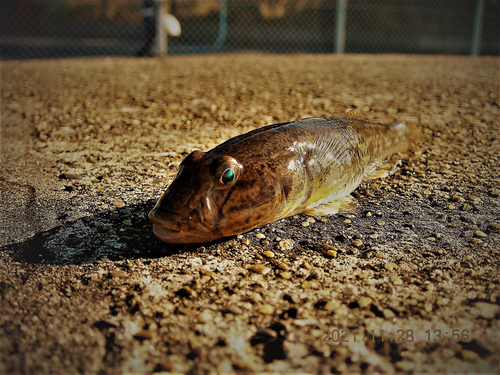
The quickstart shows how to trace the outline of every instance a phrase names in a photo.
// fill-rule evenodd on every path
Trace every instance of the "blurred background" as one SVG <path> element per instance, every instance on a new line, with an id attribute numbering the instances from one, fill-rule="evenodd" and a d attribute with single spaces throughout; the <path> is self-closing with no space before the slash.
<path id="1" fill-rule="evenodd" d="M 278 53 L 402 53 L 428 54 L 500 55 L 500 0 L 162 0 L 154 0 L 155 14 L 172 13 L 182 25 L 181 36 L 167 37 L 158 25 L 156 36 L 160 43 L 152 54 L 173 54 L 254 51 Z M 4 60 L 94 56 L 135 56 L 144 44 L 145 34 L 144 13 L 139 0 L 0 0 L 0 58 Z"/>

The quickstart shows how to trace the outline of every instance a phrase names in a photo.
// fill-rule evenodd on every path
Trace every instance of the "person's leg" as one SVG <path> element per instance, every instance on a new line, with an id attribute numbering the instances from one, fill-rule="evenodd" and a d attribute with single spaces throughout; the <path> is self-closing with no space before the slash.
<path id="1" fill-rule="evenodd" d="M 138 56 L 153 56 L 153 46 L 155 41 L 156 33 L 156 22 L 154 17 L 148 17 L 144 18 L 143 22 L 145 34 L 145 42 L 143 46 L 137 53 Z"/>

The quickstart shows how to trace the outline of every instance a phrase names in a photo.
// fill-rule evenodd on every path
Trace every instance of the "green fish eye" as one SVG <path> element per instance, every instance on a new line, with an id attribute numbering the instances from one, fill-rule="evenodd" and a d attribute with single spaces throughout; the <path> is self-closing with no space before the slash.
<path id="1" fill-rule="evenodd" d="M 234 171 L 230 169 L 226 169 L 223 173 L 221 179 L 222 183 L 227 184 L 231 184 L 235 179 L 235 175 Z"/>

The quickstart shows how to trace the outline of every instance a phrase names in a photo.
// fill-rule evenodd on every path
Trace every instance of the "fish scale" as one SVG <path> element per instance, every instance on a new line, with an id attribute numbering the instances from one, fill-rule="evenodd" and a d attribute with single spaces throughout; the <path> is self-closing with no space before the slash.
<path id="1" fill-rule="evenodd" d="M 202 243 L 245 232 L 273 221 L 299 213 L 311 215 L 331 215 L 353 206 L 353 200 L 350 194 L 366 176 L 374 175 L 378 166 L 390 155 L 404 151 L 417 139 L 419 132 L 413 124 L 402 122 L 394 122 L 383 125 L 373 124 L 361 118 L 354 112 L 349 112 L 346 116 L 339 118 L 313 117 L 285 123 L 269 125 L 232 138 L 207 152 L 193 151 L 181 164 L 177 176 L 161 197 L 149 215 L 154 225 L 154 233 L 161 240 L 172 243 Z"/>

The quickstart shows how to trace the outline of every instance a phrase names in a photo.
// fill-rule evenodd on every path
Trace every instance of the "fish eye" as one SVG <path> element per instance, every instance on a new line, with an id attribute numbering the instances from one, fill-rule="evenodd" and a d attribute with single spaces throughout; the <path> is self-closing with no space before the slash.
<path id="1" fill-rule="evenodd" d="M 236 176 L 233 170 L 229 168 L 223 172 L 223 173 L 220 179 L 221 182 L 226 185 L 230 184 L 233 182 L 234 182 Z"/>
<path id="2" fill-rule="evenodd" d="M 225 156 L 219 156 L 210 161 L 209 168 L 210 175 L 212 176 L 213 180 L 219 188 L 226 188 L 230 186 L 236 182 L 241 174 L 243 167 L 239 164 L 237 160 L 229 156 L 223 155 Z"/>

